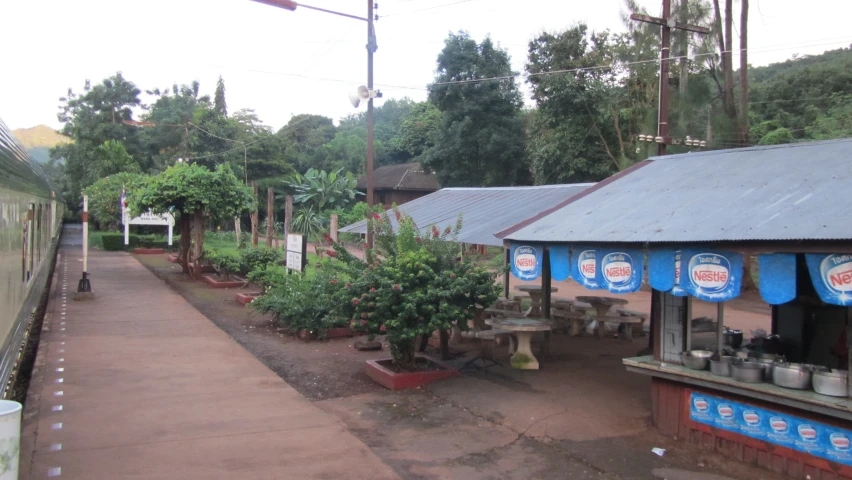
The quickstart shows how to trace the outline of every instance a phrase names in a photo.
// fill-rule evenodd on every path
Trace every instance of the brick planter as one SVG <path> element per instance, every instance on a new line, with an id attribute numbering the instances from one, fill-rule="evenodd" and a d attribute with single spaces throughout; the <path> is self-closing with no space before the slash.
<path id="1" fill-rule="evenodd" d="M 246 284 L 244 280 L 218 281 L 218 280 L 208 275 L 201 276 L 205 282 L 213 288 L 237 288 L 241 287 Z"/>
<path id="2" fill-rule="evenodd" d="M 156 248 L 135 248 L 133 251 L 134 254 L 164 254 L 165 250 L 164 249 Z"/>
<path id="3" fill-rule="evenodd" d="M 180 257 L 176 254 L 169 254 L 167 258 L 169 262 L 178 264 L 180 263 L 179 258 Z"/>
<path id="4" fill-rule="evenodd" d="M 439 362 L 420 356 L 418 358 L 426 361 L 441 368 L 440 370 L 397 373 L 390 369 L 391 359 L 379 360 L 368 360 L 366 363 L 366 372 L 368 376 L 376 382 L 389 389 L 396 390 L 415 388 L 430 382 L 459 375 L 458 370 L 452 369 Z"/>
<path id="5" fill-rule="evenodd" d="M 236 293 L 236 301 L 244 305 L 247 305 L 262 294 L 261 292 L 250 292 L 246 293 Z"/>
<path id="6" fill-rule="evenodd" d="M 355 336 L 355 332 L 351 328 L 347 327 L 342 327 L 340 328 L 332 328 L 327 331 L 326 336 L 328 339 L 337 338 L 350 338 Z"/>

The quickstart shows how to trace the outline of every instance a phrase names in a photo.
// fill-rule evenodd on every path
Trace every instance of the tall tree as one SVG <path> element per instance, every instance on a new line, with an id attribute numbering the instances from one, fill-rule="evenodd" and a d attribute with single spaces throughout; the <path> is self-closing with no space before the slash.
<path id="1" fill-rule="evenodd" d="M 443 185 L 488 186 L 529 184 L 532 180 L 525 154 L 524 126 L 521 113 L 522 99 L 511 68 L 509 56 L 505 50 L 496 47 L 488 36 L 479 44 L 465 31 L 449 35 L 437 60 L 437 74 L 434 83 L 429 86 L 429 99 L 442 113 L 441 126 L 435 137 L 435 143 L 425 155 L 425 165 L 436 172 Z"/>
<path id="2" fill-rule="evenodd" d="M 225 88 L 224 81 L 221 75 L 220 75 L 217 82 L 215 91 L 214 96 L 214 111 L 219 115 L 223 117 L 228 117 L 225 95 Z"/>
<path id="3" fill-rule="evenodd" d="M 310 114 L 300 114 L 291 118 L 287 125 L 281 128 L 276 134 L 281 138 L 284 150 L 285 158 L 301 172 L 305 172 L 314 166 L 316 151 L 335 137 L 336 129 L 331 118 Z"/>

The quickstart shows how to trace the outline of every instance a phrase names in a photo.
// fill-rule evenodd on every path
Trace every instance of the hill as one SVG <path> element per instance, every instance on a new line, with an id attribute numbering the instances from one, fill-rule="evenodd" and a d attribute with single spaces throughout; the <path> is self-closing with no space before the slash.
<path id="1" fill-rule="evenodd" d="M 53 129 L 45 125 L 39 125 L 34 127 L 18 129 L 11 131 L 15 136 L 27 150 L 33 159 L 41 163 L 46 163 L 49 159 L 49 149 L 61 144 L 71 143 L 71 139 L 60 134 Z"/>

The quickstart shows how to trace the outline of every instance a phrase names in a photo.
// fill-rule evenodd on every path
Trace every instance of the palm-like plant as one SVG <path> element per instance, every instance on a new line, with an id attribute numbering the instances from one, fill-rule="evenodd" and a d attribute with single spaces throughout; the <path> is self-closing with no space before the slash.
<path id="1" fill-rule="evenodd" d="M 343 168 L 331 173 L 310 168 L 304 175 L 295 174 L 283 182 L 293 194 L 294 202 L 312 208 L 318 216 L 324 211 L 348 207 L 361 193 L 356 190 L 357 181 L 350 172 L 343 173 Z"/>

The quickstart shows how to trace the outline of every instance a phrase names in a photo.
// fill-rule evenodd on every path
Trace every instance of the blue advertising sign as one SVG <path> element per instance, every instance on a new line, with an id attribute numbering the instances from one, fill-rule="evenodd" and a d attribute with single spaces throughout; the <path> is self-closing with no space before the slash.
<path id="1" fill-rule="evenodd" d="M 814 287 L 822 301 L 829 304 L 844 306 L 852 306 L 852 254 L 806 254 L 805 258 Z"/>
<path id="2" fill-rule="evenodd" d="M 796 297 L 796 254 L 760 254 L 758 259 L 760 275 L 759 280 L 759 290 L 762 298 L 769 304 L 777 305 L 789 302 Z"/>
<path id="3" fill-rule="evenodd" d="M 571 267 L 571 277 L 576 281 L 586 288 L 593 290 L 602 288 L 596 281 L 597 275 L 596 273 L 597 269 L 596 252 L 594 248 L 582 246 L 572 246 Z"/>
<path id="4" fill-rule="evenodd" d="M 570 253 L 568 245 L 555 245 L 549 247 L 550 256 L 551 274 L 552 280 L 560 281 L 567 280 L 571 274 Z"/>
<path id="5" fill-rule="evenodd" d="M 511 257 L 512 261 L 511 268 L 513 275 L 522 280 L 535 280 L 541 275 L 542 255 L 542 248 L 530 246 L 513 244 L 511 248 Z"/>
<path id="6" fill-rule="evenodd" d="M 830 460 L 848 465 L 852 465 L 852 449 L 850 449 L 850 440 L 852 440 L 852 436 L 850 432 L 827 426 L 824 429 L 825 437 L 826 457 Z"/>
<path id="7" fill-rule="evenodd" d="M 764 441 L 845 465 L 852 466 L 852 431 L 847 430 L 791 416 L 697 392 L 690 392 L 690 419 L 696 422 Z"/>
<path id="8" fill-rule="evenodd" d="M 680 286 L 693 297 L 710 302 L 721 302 L 735 298 L 740 294 L 742 270 L 742 254 L 730 252 L 699 250 L 682 250 L 681 267 L 682 273 L 679 279 Z"/>
<path id="9" fill-rule="evenodd" d="M 598 250 L 596 254 L 598 259 L 595 282 L 612 293 L 627 293 L 637 291 L 641 285 L 644 269 L 644 258 L 640 250 Z"/>
<path id="10" fill-rule="evenodd" d="M 672 249 L 653 249 L 648 252 L 648 269 L 649 283 L 655 290 L 666 292 L 675 287 L 675 251 Z"/>
<path id="11" fill-rule="evenodd" d="M 675 253 L 675 267 L 674 272 L 675 280 L 673 288 L 669 291 L 672 295 L 680 297 L 688 296 L 688 292 L 681 287 L 682 255 L 682 251 L 678 250 Z"/>

